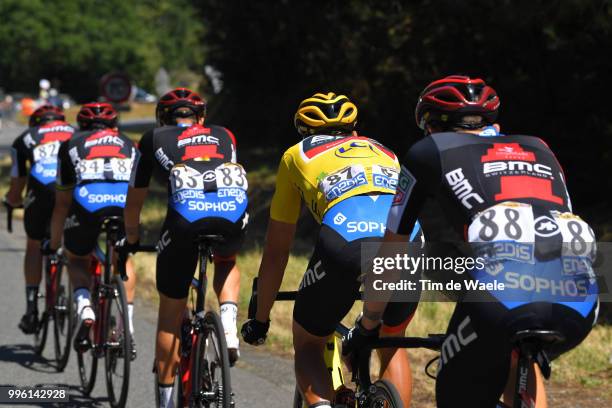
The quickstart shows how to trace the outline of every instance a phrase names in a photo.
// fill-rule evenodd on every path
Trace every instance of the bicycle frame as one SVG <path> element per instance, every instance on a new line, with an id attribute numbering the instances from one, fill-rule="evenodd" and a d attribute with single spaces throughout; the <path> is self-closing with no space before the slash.
<path id="1" fill-rule="evenodd" d="M 114 254 L 114 242 L 116 241 L 118 230 L 115 225 L 110 225 L 112 221 L 104 222 L 102 231 L 105 232 L 105 252 L 97 245 L 94 252 L 95 254 L 92 258 L 91 270 L 93 277 L 92 292 L 96 301 L 95 308 L 96 316 L 96 320 L 93 327 L 94 333 L 94 342 L 93 346 L 96 353 L 96 357 L 101 358 L 104 351 L 106 335 L 106 328 L 104 324 L 106 317 L 106 304 L 108 297 L 108 291 L 113 290 L 110 284 L 112 277 L 112 261 Z M 109 219 L 114 221 L 114 218 Z"/>
<path id="2" fill-rule="evenodd" d="M 430 335 L 426 338 L 414 337 L 388 337 L 380 338 L 360 350 L 352 356 L 352 381 L 357 384 L 357 399 L 364 403 L 372 383 L 370 377 L 370 357 L 373 349 L 386 348 L 427 348 L 438 352 L 446 335 Z M 335 332 L 328 338 L 324 352 L 324 360 L 332 379 L 332 385 L 335 391 L 344 384 L 341 366 L 341 360 L 338 345 L 338 340 L 348 333 L 349 329 L 340 322 L 336 327 Z M 253 278 L 252 293 L 249 305 L 248 318 L 255 318 L 257 304 L 257 278 Z M 285 301 L 295 301 L 298 291 L 282 291 L 277 294 L 276 300 Z"/>
<path id="3" fill-rule="evenodd" d="M 203 327 L 202 323 L 204 312 L 205 300 L 208 283 L 207 273 L 207 264 L 211 257 L 211 250 L 209 246 L 202 242 L 198 242 L 198 249 L 199 264 L 198 269 L 198 278 L 193 278 L 191 286 L 196 291 L 195 308 L 190 309 L 189 321 L 182 324 L 188 324 L 190 328 L 189 334 L 191 337 L 189 344 L 189 352 L 186 357 L 182 351 L 180 361 L 182 376 L 180 380 L 182 383 L 183 397 L 188 399 L 190 397 L 195 399 L 199 398 L 198 391 L 193 389 L 192 384 L 192 376 L 191 369 L 195 355 L 192 351 L 198 333 L 202 331 Z M 181 341 L 181 348 L 187 348 L 187 344 Z"/>

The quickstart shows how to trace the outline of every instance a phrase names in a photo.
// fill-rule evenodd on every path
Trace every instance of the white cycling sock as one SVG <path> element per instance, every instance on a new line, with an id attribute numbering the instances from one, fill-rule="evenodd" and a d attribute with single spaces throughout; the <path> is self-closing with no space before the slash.
<path id="1" fill-rule="evenodd" d="M 158 387 L 159 399 L 160 404 L 159 408 L 174 408 L 174 402 L 172 398 L 173 385 L 164 385 L 160 384 Z"/>
<path id="2" fill-rule="evenodd" d="M 90 293 L 88 289 L 81 287 L 74 290 L 74 296 L 77 307 L 77 314 L 80 315 L 84 307 L 91 306 Z"/>
<path id="3" fill-rule="evenodd" d="M 222 323 L 226 336 L 230 335 L 234 336 L 237 335 L 237 328 L 236 324 L 237 320 L 237 307 L 236 303 L 232 302 L 225 302 L 220 305 L 220 316 Z"/>
<path id="4" fill-rule="evenodd" d="M 134 333 L 133 318 L 134 311 L 134 307 L 133 303 L 128 303 L 127 306 L 128 313 L 129 327 L 130 333 L 132 334 Z"/>

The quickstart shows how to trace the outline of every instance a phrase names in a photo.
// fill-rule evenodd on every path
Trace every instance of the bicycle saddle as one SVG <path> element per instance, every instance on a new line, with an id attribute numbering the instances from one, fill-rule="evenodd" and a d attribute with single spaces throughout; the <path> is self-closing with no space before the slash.
<path id="1" fill-rule="evenodd" d="M 105 218 L 104 216 L 102 223 L 103 229 L 110 230 L 118 230 L 123 224 L 123 217 L 119 216 L 106 216 Z"/>
<path id="2" fill-rule="evenodd" d="M 197 237 L 197 242 L 203 244 L 211 245 L 212 244 L 219 243 L 223 243 L 225 242 L 225 238 L 223 236 L 214 234 L 199 234 Z"/>
<path id="3" fill-rule="evenodd" d="M 546 346 L 562 342 L 565 340 L 565 336 L 561 333 L 557 331 L 549 330 L 529 329 L 527 330 L 522 330 L 515 333 L 511 340 L 512 344 L 531 343 L 536 343 L 546 348 Z"/>

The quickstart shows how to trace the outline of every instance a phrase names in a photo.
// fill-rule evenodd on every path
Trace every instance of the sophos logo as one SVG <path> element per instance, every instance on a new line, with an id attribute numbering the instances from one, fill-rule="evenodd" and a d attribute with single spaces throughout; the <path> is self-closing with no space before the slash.
<path id="1" fill-rule="evenodd" d="M 588 295 L 588 278 L 578 279 L 578 278 L 554 280 L 540 277 L 536 277 L 526 274 L 522 274 L 515 272 L 506 272 L 505 276 L 505 289 L 518 289 L 529 292 L 541 293 L 542 292 L 549 293 L 553 296 L 576 297 L 584 297 Z"/>
<path id="2" fill-rule="evenodd" d="M 192 201 L 188 201 L 188 209 L 194 211 L 204 211 L 225 212 L 234 211 L 237 209 L 235 201 L 221 202 L 212 202 Z"/>
<path id="3" fill-rule="evenodd" d="M 88 203 L 94 204 L 99 203 L 116 203 L 121 204 L 125 203 L 126 199 L 126 194 L 89 194 L 87 197 Z"/>
<path id="4" fill-rule="evenodd" d="M 379 231 L 384 233 L 385 229 L 385 224 L 383 223 L 371 221 L 351 221 L 346 224 L 348 234 L 349 233 L 364 232 L 370 232 Z"/>

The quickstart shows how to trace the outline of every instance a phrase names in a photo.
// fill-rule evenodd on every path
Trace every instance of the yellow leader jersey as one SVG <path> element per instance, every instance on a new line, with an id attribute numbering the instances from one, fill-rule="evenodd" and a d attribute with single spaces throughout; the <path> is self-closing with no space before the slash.
<path id="1" fill-rule="evenodd" d="M 270 215 L 273 220 L 289 223 L 296 223 L 299 216 L 301 199 L 305 202 L 316 220 L 320 223 L 326 211 L 341 201 L 353 196 L 371 193 L 383 193 L 394 194 L 397 183 L 399 168 L 398 160 L 393 152 L 375 140 L 360 136 L 342 136 L 316 135 L 304 139 L 299 143 L 291 147 L 284 153 L 277 172 L 276 187 L 271 206 Z"/>

